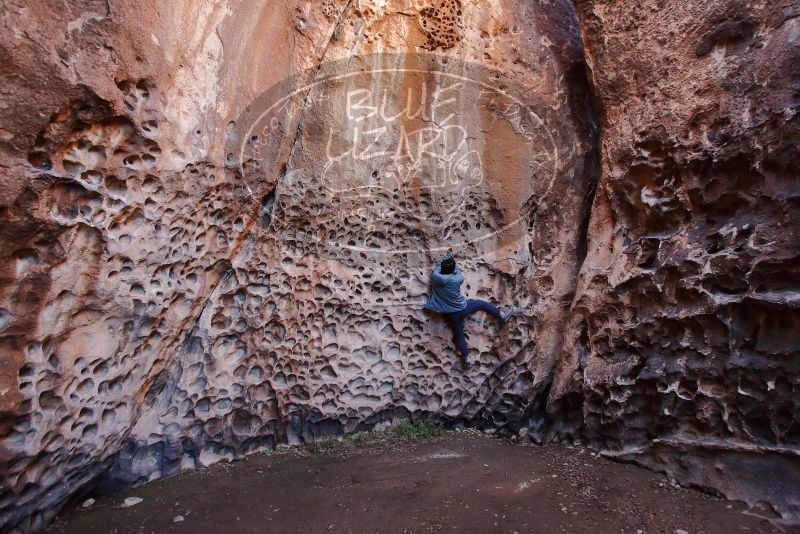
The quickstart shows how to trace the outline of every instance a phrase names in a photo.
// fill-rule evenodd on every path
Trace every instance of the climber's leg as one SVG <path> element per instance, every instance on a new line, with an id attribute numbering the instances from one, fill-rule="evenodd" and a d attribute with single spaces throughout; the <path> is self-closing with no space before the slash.
<path id="1" fill-rule="evenodd" d="M 466 364 L 469 364 L 468 349 L 464 333 L 462 311 L 455 314 L 450 314 L 447 316 L 448 322 L 452 332 L 454 344 L 460 353 L 463 360 Z"/>
<path id="2" fill-rule="evenodd" d="M 468 349 L 464 332 L 464 327 L 463 322 L 464 318 L 478 311 L 483 311 L 501 319 L 505 320 L 504 316 L 497 307 L 490 303 L 479 299 L 468 299 L 466 307 L 460 311 L 452 313 L 446 315 L 449 324 L 452 331 L 454 344 L 460 353 L 464 363 L 470 364 Z"/>
<path id="3" fill-rule="evenodd" d="M 502 318 L 502 314 L 498 308 L 489 302 L 477 299 L 469 299 L 467 302 L 467 307 L 460 314 L 469 315 L 478 311 L 483 311 L 492 315 L 498 318 Z"/>

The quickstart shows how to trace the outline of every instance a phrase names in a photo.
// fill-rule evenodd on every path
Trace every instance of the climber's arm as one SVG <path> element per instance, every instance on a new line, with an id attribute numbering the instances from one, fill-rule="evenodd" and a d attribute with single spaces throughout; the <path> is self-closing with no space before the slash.
<path id="1" fill-rule="evenodd" d="M 445 256 L 435 264 L 431 275 L 431 279 L 433 283 L 437 284 L 441 284 L 451 275 L 445 275 L 441 273 L 441 265 L 443 261 L 449 258 L 452 258 L 452 251 L 448 250 Z"/>
<path id="2" fill-rule="evenodd" d="M 444 282 L 444 276 L 441 272 L 441 267 L 442 259 L 435 264 L 435 265 L 431 274 L 431 279 L 432 283 L 436 284 L 440 284 Z"/>

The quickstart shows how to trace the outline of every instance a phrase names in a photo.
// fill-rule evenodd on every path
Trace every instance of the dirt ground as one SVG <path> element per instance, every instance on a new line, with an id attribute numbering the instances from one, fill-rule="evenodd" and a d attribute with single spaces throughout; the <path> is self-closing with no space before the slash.
<path id="1" fill-rule="evenodd" d="M 98 499 L 91 507 L 66 510 L 48 529 L 52 533 L 253 532 L 286 533 L 300 532 L 407 533 L 435 532 L 574 533 L 760 533 L 785 531 L 747 510 L 744 506 L 671 485 L 665 476 L 633 466 L 609 461 L 581 448 L 564 446 L 519 446 L 475 432 L 448 432 L 437 438 L 405 440 L 336 447 L 331 451 L 311 453 L 301 448 L 273 454 L 256 454 L 244 460 L 157 481 L 119 495 Z M 144 501 L 122 510 L 119 504 L 132 495 Z"/>

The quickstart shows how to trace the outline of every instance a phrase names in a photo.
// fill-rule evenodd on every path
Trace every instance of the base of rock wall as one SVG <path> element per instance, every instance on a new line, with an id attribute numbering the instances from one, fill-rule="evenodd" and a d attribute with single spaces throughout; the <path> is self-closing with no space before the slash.
<path id="1" fill-rule="evenodd" d="M 683 486 L 695 488 L 733 500 L 743 501 L 756 511 L 751 513 L 762 513 L 774 521 L 792 524 L 800 523 L 800 493 L 792 490 L 800 479 L 800 457 L 795 450 L 769 447 L 756 447 L 744 444 L 740 446 L 727 442 L 713 441 L 658 439 L 640 448 L 614 452 L 605 450 L 604 455 L 618 460 L 631 462 L 666 474 Z"/>

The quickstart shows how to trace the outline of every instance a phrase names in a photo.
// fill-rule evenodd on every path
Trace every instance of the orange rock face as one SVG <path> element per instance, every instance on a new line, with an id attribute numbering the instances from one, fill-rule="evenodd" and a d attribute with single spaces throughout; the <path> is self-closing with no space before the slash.
<path id="1" fill-rule="evenodd" d="M 596 175 L 594 135 L 576 14 L 566 1 L 541 9 L 516 3 L 451 1 L 409 5 L 405 2 L 318 2 L 182 4 L 74 3 L 55 19 L 46 4 L 10 6 L 3 14 L 3 151 L 1 316 L 4 495 L 0 523 L 25 529 L 42 525 L 71 494 L 98 477 L 103 488 L 136 483 L 271 447 L 420 416 L 514 428 L 536 419 L 531 403 L 543 402 L 578 270 L 581 236 Z M 466 294 L 528 311 L 504 327 L 487 318 L 468 324 L 475 366 L 464 368 L 454 352 L 445 321 L 424 310 L 429 270 L 446 248 L 453 248 L 467 274 Z"/>
<path id="2" fill-rule="evenodd" d="M 283 2 L 68 2 L 57 18 L 43 1 L 11 3 L 3 11 L 0 137 L 3 171 L 0 193 L 0 470 L 4 473 L 0 526 L 24 530 L 42 526 L 71 495 L 90 484 L 111 490 L 276 446 L 385 425 L 411 417 L 530 433 L 536 440 L 579 439 L 737 497 L 770 502 L 787 518 L 797 514 L 796 496 L 778 495 L 777 471 L 791 477 L 797 450 L 796 271 L 797 30 L 794 6 L 735 7 L 719 1 L 700 8 L 580 3 L 491 0 Z M 526 310 L 503 325 L 478 315 L 467 327 L 474 365 L 461 365 L 442 317 L 423 310 L 431 264 L 452 247 L 465 274 L 466 296 Z M 754 463 L 739 481 L 726 466 L 742 457 Z"/>

